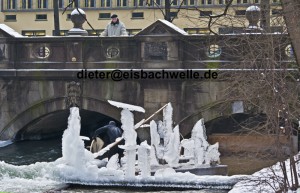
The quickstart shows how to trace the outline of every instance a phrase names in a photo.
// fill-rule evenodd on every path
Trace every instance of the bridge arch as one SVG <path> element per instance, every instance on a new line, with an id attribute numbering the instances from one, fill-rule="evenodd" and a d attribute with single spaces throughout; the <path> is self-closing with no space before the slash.
<path id="1" fill-rule="evenodd" d="M 67 122 L 67 118 L 69 115 L 69 111 L 65 103 L 65 97 L 58 97 L 54 98 L 50 98 L 39 102 L 29 107 L 25 110 L 17 115 L 2 129 L 0 133 L 0 139 L 5 140 L 11 139 L 16 140 L 27 139 L 30 134 L 36 134 L 40 132 L 41 136 L 36 135 L 32 137 L 33 139 L 38 138 L 42 138 L 47 135 L 47 137 L 51 137 L 51 135 L 56 135 L 63 132 L 64 129 L 66 129 Z M 101 100 L 89 97 L 82 97 L 81 102 L 80 113 L 82 117 L 81 121 L 86 123 L 81 125 L 83 129 L 86 125 L 89 129 L 98 127 L 100 122 L 106 123 L 109 120 L 120 120 L 120 110 L 108 104 L 106 100 Z M 91 124 L 84 120 L 86 119 L 92 120 Z M 52 123 L 50 121 L 58 121 L 58 124 Z M 42 124 L 46 125 L 44 129 L 38 126 L 44 125 Z M 45 129 L 50 128 L 54 130 L 46 131 Z M 58 128 L 54 128 L 56 124 Z M 85 132 L 88 134 L 89 131 Z"/>

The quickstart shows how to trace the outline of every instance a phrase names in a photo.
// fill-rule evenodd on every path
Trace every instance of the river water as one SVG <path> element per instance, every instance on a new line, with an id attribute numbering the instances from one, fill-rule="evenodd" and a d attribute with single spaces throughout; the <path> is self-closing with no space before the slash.
<path id="1" fill-rule="evenodd" d="M 154 190 L 156 191 L 143 190 L 113 189 L 94 187 L 67 187 L 57 179 L 53 178 L 54 171 L 52 171 L 56 160 L 62 156 L 62 145 L 61 138 L 56 139 L 37 141 L 22 141 L 14 143 L 5 147 L 0 147 L 0 192 L 19 193 L 34 193 L 57 192 L 53 190 L 64 188 L 61 192 L 70 193 L 68 192 L 81 193 L 112 193 L 131 192 L 135 193 L 144 192 L 171 192 L 167 191 Z M 205 193 L 228 192 L 228 190 L 215 190 L 190 190 L 184 192 L 199 193 Z M 175 193 L 184 191 L 171 191 Z"/>

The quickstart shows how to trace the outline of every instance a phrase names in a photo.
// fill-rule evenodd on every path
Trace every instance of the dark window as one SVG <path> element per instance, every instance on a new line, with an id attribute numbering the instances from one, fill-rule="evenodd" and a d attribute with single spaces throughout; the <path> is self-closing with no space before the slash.
<path id="1" fill-rule="evenodd" d="M 272 9 L 272 15 L 277 15 L 282 14 L 282 10 L 280 9 Z"/>
<path id="2" fill-rule="evenodd" d="M 212 11 L 200 11 L 200 17 L 212 15 Z"/>
<path id="3" fill-rule="evenodd" d="M 144 0 L 134 0 L 134 6 L 143 6 L 143 4 Z"/>
<path id="4" fill-rule="evenodd" d="M 47 14 L 37 14 L 36 16 L 36 20 L 47 20 Z"/>
<path id="5" fill-rule="evenodd" d="M 178 5 L 178 1 L 177 0 L 173 0 L 172 3 L 172 5 Z"/>
<path id="6" fill-rule="evenodd" d="M 132 13 L 132 18 L 144 18 L 144 13 L 142 12 L 136 12 Z"/>
<path id="7" fill-rule="evenodd" d="M 37 0 L 38 8 L 47 8 L 47 0 Z"/>
<path id="8" fill-rule="evenodd" d="M 223 4 L 224 3 L 223 0 L 219 0 L 219 4 Z"/>
<path id="9" fill-rule="evenodd" d="M 32 7 L 32 0 L 22 0 L 22 9 L 31 9 Z"/>
<path id="10" fill-rule="evenodd" d="M 5 20 L 8 21 L 16 21 L 16 15 L 5 15 Z"/>
<path id="11" fill-rule="evenodd" d="M 237 15 L 245 15 L 246 11 L 247 10 L 236 10 L 235 13 Z"/>
<path id="12" fill-rule="evenodd" d="M 63 0 L 59 0 L 58 4 L 59 8 L 63 8 Z"/>
<path id="13" fill-rule="evenodd" d="M 110 19 L 111 13 L 99 13 L 99 19 Z"/>
<path id="14" fill-rule="evenodd" d="M 170 12 L 170 15 L 172 18 L 177 17 L 178 13 L 179 12 Z"/>
<path id="15" fill-rule="evenodd" d="M 241 0 L 237 0 L 237 4 L 240 4 L 241 2 Z"/>
<path id="16" fill-rule="evenodd" d="M 244 5 L 245 4 L 248 3 L 248 0 L 243 0 Z"/>
<path id="17" fill-rule="evenodd" d="M 7 0 L 7 9 L 16 9 L 16 0 Z"/>

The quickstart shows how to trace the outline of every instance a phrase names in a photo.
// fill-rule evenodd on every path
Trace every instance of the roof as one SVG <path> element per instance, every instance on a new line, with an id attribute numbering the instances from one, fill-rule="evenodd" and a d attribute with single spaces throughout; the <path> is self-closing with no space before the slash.
<path id="1" fill-rule="evenodd" d="M 0 24 L 0 34 L 2 31 L 2 36 L 18 37 L 23 37 L 23 36 L 8 26 L 4 24 Z M 0 35 L 1 37 L 1 33 Z"/>
<path id="2" fill-rule="evenodd" d="M 184 30 L 176 26 L 172 23 L 166 20 L 160 19 L 158 19 L 158 20 L 142 30 L 138 33 L 137 32 L 136 36 L 145 35 L 157 35 L 161 36 L 166 35 L 189 35 Z"/>

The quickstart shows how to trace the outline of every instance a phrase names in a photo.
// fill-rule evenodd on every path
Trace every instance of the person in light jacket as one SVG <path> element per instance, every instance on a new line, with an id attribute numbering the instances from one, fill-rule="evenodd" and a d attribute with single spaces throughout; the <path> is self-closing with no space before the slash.
<path id="1" fill-rule="evenodd" d="M 101 34 L 101 36 L 106 36 L 110 37 L 115 36 L 126 36 L 128 35 L 126 29 L 126 28 L 123 22 L 119 21 L 118 16 L 119 15 L 113 14 L 111 17 L 111 22 L 107 25 L 105 29 Z"/>

